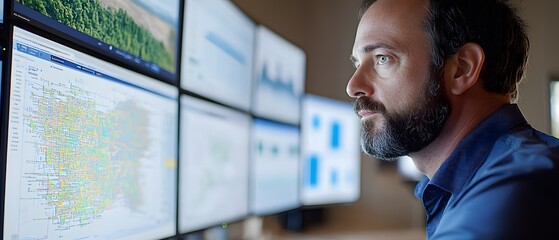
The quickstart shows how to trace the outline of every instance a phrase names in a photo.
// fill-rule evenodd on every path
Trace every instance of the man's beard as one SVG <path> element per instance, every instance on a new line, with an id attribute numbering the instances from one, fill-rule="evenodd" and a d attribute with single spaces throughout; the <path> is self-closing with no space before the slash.
<path id="1" fill-rule="evenodd" d="M 354 108 L 356 112 L 362 109 L 380 113 L 384 118 L 383 126 L 378 126 L 380 121 L 374 122 L 371 120 L 363 122 L 363 128 L 361 134 L 361 147 L 365 153 L 376 158 L 390 161 L 413 152 L 416 152 L 422 149 L 432 142 L 440 133 L 444 124 L 450 113 L 450 105 L 439 82 L 435 77 L 436 75 L 433 70 L 429 77 L 430 85 L 425 90 L 418 102 L 412 109 L 408 109 L 400 112 L 388 112 L 382 103 L 376 101 L 366 97 L 361 97 L 354 101 Z"/>

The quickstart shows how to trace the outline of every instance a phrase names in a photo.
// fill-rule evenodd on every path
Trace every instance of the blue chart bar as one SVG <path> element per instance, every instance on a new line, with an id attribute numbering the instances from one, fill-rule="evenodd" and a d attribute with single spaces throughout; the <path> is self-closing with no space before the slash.
<path id="1" fill-rule="evenodd" d="M 205 37 L 208 41 L 212 43 L 216 46 L 218 47 L 226 53 L 231 57 L 236 60 L 240 63 L 244 65 L 245 63 L 245 58 L 243 54 L 235 49 L 231 45 L 221 38 L 216 34 L 212 32 L 208 32 Z"/>
<path id="2" fill-rule="evenodd" d="M 312 119 L 312 126 L 314 130 L 319 130 L 320 126 L 321 119 L 320 118 L 318 115 L 314 115 Z"/>
<path id="3" fill-rule="evenodd" d="M 338 182 L 338 173 L 334 168 L 331 172 L 331 184 L 332 186 L 336 186 Z"/>
<path id="4" fill-rule="evenodd" d="M 332 149 L 338 149 L 340 146 L 340 126 L 339 122 L 334 122 L 332 123 L 331 136 L 331 145 Z"/>
<path id="5" fill-rule="evenodd" d="M 318 167 L 319 161 L 318 156 L 314 155 L 311 155 L 309 161 L 309 185 L 312 187 L 316 187 L 318 184 Z"/>

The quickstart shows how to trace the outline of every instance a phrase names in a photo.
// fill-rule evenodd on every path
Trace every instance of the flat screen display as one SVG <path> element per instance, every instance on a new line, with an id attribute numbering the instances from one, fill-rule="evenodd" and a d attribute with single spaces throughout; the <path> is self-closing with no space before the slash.
<path id="1" fill-rule="evenodd" d="M 178 90 L 170 85 L 100 60 L 14 26 L 11 53 L 11 86 L 9 90 L 9 104 L 6 177 L 3 239 L 116 239 L 161 238 L 176 235 L 176 182 L 178 107 Z"/>
<path id="2" fill-rule="evenodd" d="M 300 147 L 300 131 L 298 127 L 260 119 L 254 119 L 252 125 L 251 151 L 252 157 L 250 171 L 250 209 L 253 214 L 264 215 L 277 213 L 295 208 L 300 205 L 298 190 Z"/>
<path id="3" fill-rule="evenodd" d="M 96 51 L 160 78 L 171 81 L 177 81 L 178 53 L 179 43 L 180 0 L 101 0 L 97 1 L 41 0 L 15 0 L 14 5 L 14 16 L 46 30 L 55 32 L 56 34 Z"/>
<path id="4" fill-rule="evenodd" d="M 557 138 L 559 138 L 559 79 L 555 79 L 557 80 L 551 80 L 550 83 L 550 94 L 551 104 L 550 102 L 551 110 L 551 121 L 552 135 Z"/>
<path id="5" fill-rule="evenodd" d="M 303 104 L 301 127 L 302 135 L 302 157 L 301 198 L 304 205 L 315 205 L 352 202 L 357 200 L 360 194 L 360 122 L 355 113 L 351 103 L 309 94 L 304 97 Z"/>
<path id="6" fill-rule="evenodd" d="M 231 221 L 238 220 L 248 215 L 248 200 L 249 146 L 251 119 L 250 115 L 228 108 L 185 95 L 181 99 L 180 153 L 179 176 L 179 232 L 184 233 L 203 229 Z"/>
<path id="7" fill-rule="evenodd" d="M 407 156 L 402 156 L 397 159 L 397 169 L 399 174 L 407 181 L 416 182 L 414 181 L 419 181 L 423 175 L 423 173 L 417 169 L 411 157 Z"/>
<path id="8" fill-rule="evenodd" d="M 226 0 L 187 0 L 185 6 L 184 31 L 182 52 L 181 85 L 184 89 L 233 107 L 248 111 L 250 107 L 255 25 L 249 18 L 230 1 Z"/>
<path id="9" fill-rule="evenodd" d="M 257 28 L 256 35 L 256 42 L 254 76 L 255 81 L 254 86 L 252 109 L 254 115 L 277 121 L 293 124 L 299 124 L 300 118 L 300 113 L 301 99 L 304 92 L 306 59 L 306 55 L 301 49 L 267 28 L 261 25 Z"/>
<path id="10" fill-rule="evenodd" d="M 0 23 L 3 23 L 4 13 L 4 0 L 0 0 Z"/>

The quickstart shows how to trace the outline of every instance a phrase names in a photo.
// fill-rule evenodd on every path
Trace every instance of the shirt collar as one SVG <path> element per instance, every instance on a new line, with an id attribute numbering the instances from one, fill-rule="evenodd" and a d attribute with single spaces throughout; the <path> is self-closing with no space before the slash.
<path id="1" fill-rule="evenodd" d="M 462 189 L 473 177 L 477 171 L 485 161 L 492 148 L 495 141 L 512 128 L 519 125 L 527 123 L 519 108 L 516 104 L 509 104 L 500 108 L 482 122 L 462 140 L 446 161 L 442 164 L 429 183 L 439 187 L 453 194 L 459 193 Z M 426 186 L 426 178 L 421 185 Z"/>

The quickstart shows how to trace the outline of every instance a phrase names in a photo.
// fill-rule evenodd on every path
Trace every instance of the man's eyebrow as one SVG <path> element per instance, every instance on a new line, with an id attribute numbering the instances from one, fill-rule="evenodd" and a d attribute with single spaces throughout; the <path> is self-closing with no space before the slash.
<path id="1" fill-rule="evenodd" d="M 389 45 L 382 43 L 378 43 L 376 44 L 367 45 L 358 50 L 361 53 L 368 53 L 372 52 L 377 49 L 384 49 L 391 50 L 395 51 L 397 49 Z M 358 60 L 355 56 L 351 55 L 350 57 L 350 61 L 355 64 L 356 62 L 357 64 Z"/>
<path id="2" fill-rule="evenodd" d="M 385 49 L 390 50 L 394 50 L 396 49 L 392 46 L 382 43 L 379 43 L 375 44 L 367 45 L 363 47 L 359 50 L 359 52 L 364 53 L 369 53 L 377 49 Z"/>

